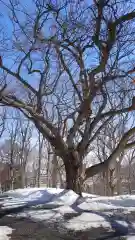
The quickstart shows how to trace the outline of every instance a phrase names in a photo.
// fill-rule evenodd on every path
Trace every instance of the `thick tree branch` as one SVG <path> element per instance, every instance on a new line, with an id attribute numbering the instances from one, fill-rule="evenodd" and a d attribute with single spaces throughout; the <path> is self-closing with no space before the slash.
<path id="1" fill-rule="evenodd" d="M 82 102 L 82 98 L 79 90 L 77 87 L 76 83 L 75 83 L 70 70 L 66 63 L 65 62 L 62 54 L 59 48 L 57 47 L 56 46 L 56 50 L 61 62 L 64 69 L 67 73 L 72 84 L 74 89 L 76 92 L 80 101 Z"/>
<path id="2" fill-rule="evenodd" d="M 131 106 L 129 107 L 117 110 L 112 110 L 108 112 L 104 112 L 106 113 L 101 114 L 100 119 L 102 119 L 106 117 L 113 116 L 121 114 L 130 112 L 135 110 L 134 107 Z"/>
<path id="3" fill-rule="evenodd" d="M 31 89 L 32 93 L 34 93 L 36 96 L 37 92 L 27 81 L 25 81 L 19 74 L 12 71 L 3 65 L 0 66 L 0 67 L 10 75 L 14 77 L 21 83 L 25 86 L 23 87 L 27 87 L 30 91 Z"/>
<path id="4" fill-rule="evenodd" d="M 135 147 L 135 141 L 128 143 L 125 145 L 125 149 L 127 149 L 127 150 L 132 148 Z"/>
<path id="5" fill-rule="evenodd" d="M 43 133 L 46 137 L 56 149 L 60 151 L 61 148 L 67 149 L 67 147 L 61 136 L 59 134 L 58 129 L 54 127 L 52 123 L 46 120 L 45 117 L 38 113 L 34 111 L 33 107 L 26 104 L 20 100 L 13 96 L 11 97 L 6 96 L 2 96 L 2 100 L 3 104 L 7 105 L 8 106 L 14 107 L 18 109 L 22 109 L 24 113 L 24 109 L 26 111 L 25 115 L 28 116 L 28 112 L 31 116 L 30 119 L 34 122 L 36 126 L 40 128 L 41 131 L 42 129 L 42 135 Z"/>
<path id="6" fill-rule="evenodd" d="M 83 156 L 84 156 L 86 150 L 89 144 L 90 137 L 93 130 L 97 123 L 99 122 L 101 113 L 104 109 L 107 103 L 107 96 L 103 88 L 101 88 L 102 95 L 103 99 L 103 101 L 100 107 L 99 108 L 98 112 L 93 122 L 91 123 L 89 118 L 87 122 L 86 120 L 85 130 L 84 131 L 84 135 L 82 139 L 78 145 L 78 148 L 77 146 L 80 155 Z M 100 127 L 100 129 L 99 132 L 101 129 Z"/>
<path id="7" fill-rule="evenodd" d="M 95 164 L 95 165 L 90 167 L 86 169 L 85 174 L 85 180 L 91 177 L 92 177 L 100 172 L 101 172 L 105 171 L 108 167 L 109 166 L 115 162 L 116 158 L 120 156 L 120 155 L 124 148 L 125 150 L 126 148 L 126 144 L 130 136 L 135 133 L 135 127 L 133 127 L 133 128 L 126 132 L 115 149 L 112 154 L 111 154 L 107 160 L 101 163 Z"/>
<path id="8" fill-rule="evenodd" d="M 126 14 L 117 19 L 115 22 L 113 22 L 114 25 L 118 25 L 122 23 L 123 22 L 127 21 L 132 20 L 135 18 L 135 11 L 133 11 L 131 12 Z"/>

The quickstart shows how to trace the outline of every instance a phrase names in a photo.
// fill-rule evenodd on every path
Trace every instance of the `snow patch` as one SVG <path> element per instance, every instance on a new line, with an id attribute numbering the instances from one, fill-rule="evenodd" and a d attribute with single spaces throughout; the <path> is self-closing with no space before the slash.
<path id="1" fill-rule="evenodd" d="M 0 240 L 6 240 L 10 239 L 10 235 L 9 237 L 8 235 L 12 234 L 13 229 L 9 227 L 5 226 L 0 226 Z"/>
<path id="2" fill-rule="evenodd" d="M 3 204 L 4 208 L 12 208 L 16 206 L 35 206 L 35 209 L 28 210 L 18 214 L 18 216 L 28 217 L 35 221 L 59 222 L 61 224 L 66 228 L 78 231 L 87 229 L 94 228 L 102 227 L 111 229 L 114 224 L 118 229 L 123 225 L 123 229 L 128 229 L 128 224 L 123 220 L 117 219 L 113 222 L 110 222 L 114 220 L 109 220 L 114 211 L 119 209 L 120 211 L 127 212 L 135 211 L 135 195 L 128 195 L 109 197 L 98 196 L 90 194 L 84 193 L 82 199 L 75 193 L 71 190 L 65 190 L 57 188 L 28 188 L 26 189 L 19 189 L 11 191 L 6 192 L 11 199 L 5 200 Z M 135 230 L 135 225 L 131 227 Z"/>
<path id="3" fill-rule="evenodd" d="M 103 217 L 93 213 L 82 213 L 80 216 L 76 217 L 71 220 L 68 221 L 68 223 L 66 223 L 66 227 L 69 229 L 80 231 L 78 230 L 82 229 L 80 230 L 85 230 L 90 228 L 94 228 L 101 227 L 108 228 L 112 227 L 110 225 Z"/>

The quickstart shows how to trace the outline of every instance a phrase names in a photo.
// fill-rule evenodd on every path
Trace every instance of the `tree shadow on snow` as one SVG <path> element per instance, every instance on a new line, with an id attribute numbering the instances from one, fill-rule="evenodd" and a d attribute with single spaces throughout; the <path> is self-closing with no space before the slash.
<path id="1" fill-rule="evenodd" d="M 42 190 L 37 191 L 36 190 L 37 194 L 34 200 L 34 192 L 29 193 L 25 195 L 25 198 L 31 199 L 31 201 L 24 201 L 24 204 L 23 201 L 23 197 L 21 201 L 13 197 L 14 198 L 10 199 L 14 201 L 9 201 L 9 206 L 7 202 L 6 201 L 6 206 L 4 206 L 5 203 L 3 198 L 3 203 L 0 204 L 0 218 L 2 218 L 6 215 L 11 214 L 16 214 L 24 211 L 25 210 L 29 209 L 35 206 L 36 207 L 35 210 L 37 210 L 38 206 L 38 205 L 41 206 L 41 209 L 45 208 L 51 208 L 58 207 L 60 206 L 55 206 L 53 205 L 55 204 L 51 205 L 51 201 L 55 200 L 55 197 L 62 197 L 66 192 L 66 190 L 62 190 L 61 192 L 55 194 L 47 191 L 48 190 L 44 190 L 40 189 Z M 48 204 L 49 204 L 48 207 L 45 205 Z M 8 196 L 6 196 L 5 201 L 7 197 Z M 19 198 L 19 195 L 18 196 Z M 49 206 L 50 204 L 50 207 Z"/>
<path id="2" fill-rule="evenodd" d="M 132 223 L 128 218 L 125 219 L 120 213 L 116 214 L 114 213 L 114 209 L 106 209 L 101 211 L 91 210 L 85 210 L 80 208 L 79 205 L 81 203 L 78 203 L 79 197 L 78 200 L 71 205 L 70 206 L 76 213 L 78 218 L 82 213 L 86 213 L 95 214 L 102 217 L 109 223 L 111 227 L 114 232 L 111 234 L 110 238 L 115 237 L 130 235 L 131 235 L 135 234 L 135 228 Z M 100 237 L 97 239 L 109 239 L 109 236 L 101 238 Z M 116 206 L 116 201 L 121 207 L 121 204 L 116 200 L 115 204 Z M 75 217 L 75 215 L 72 216 Z M 100 202 L 102 202 L 101 200 Z M 105 201 L 104 203 L 106 203 Z M 135 206 L 135 203 L 134 204 Z M 91 216 L 90 217 L 91 219 Z M 135 220 L 135 217 L 134 218 Z"/>
<path id="3" fill-rule="evenodd" d="M 91 210 L 85 210 L 80 208 L 79 205 L 84 202 L 86 200 L 79 197 L 78 198 L 72 205 L 71 203 L 70 207 L 74 210 L 74 213 L 69 213 L 66 220 L 70 220 L 73 218 L 81 216 L 82 213 L 86 213 L 95 214 L 99 216 L 104 218 L 111 226 L 112 230 L 113 230 L 112 233 L 105 237 L 106 236 L 97 238 L 100 239 L 98 240 L 113 238 L 111 237 L 116 237 L 134 234 L 135 230 L 134 226 L 133 226 L 131 221 L 128 220 L 128 218 L 126 219 L 120 214 L 115 214 L 115 212 L 111 212 L 115 210 L 113 209 L 106 209 L 101 211 Z M 0 212 L 0 220 L 2 220 L 4 216 L 8 215 L 9 214 L 16 214 L 22 212 L 27 209 L 36 206 L 41 205 L 41 209 L 44 209 L 44 205 L 53 202 L 53 199 L 55 202 L 55 197 L 58 198 L 64 196 L 67 191 L 68 190 L 63 190 L 60 192 L 55 194 L 47 191 L 47 189 L 45 190 L 40 189 L 37 193 L 37 197 L 34 199 L 31 198 L 34 197 L 34 192 L 30 193 L 27 194 L 27 197 L 33 199 L 29 202 L 26 202 L 26 204 L 21 206 L 17 206 L 15 208 L 15 205 L 9 209 L 1 209 Z M 121 204 L 122 200 L 111 200 L 108 202 L 101 200 L 98 202 L 103 203 L 112 204 L 122 206 L 128 206 Z M 57 211 L 58 210 L 52 209 L 52 215 L 54 212 L 54 216 L 57 212 Z M 130 207 L 134 204 L 129 198 L 130 202 Z M 17 201 L 16 205 L 19 203 Z M 53 216 L 50 216 L 50 220 L 51 218 Z M 90 215 L 91 219 L 92 215 Z M 44 214 L 44 212 L 41 213 Z M 39 194 L 39 199 L 38 197 Z M 61 206 L 56 206 L 59 207 Z M 36 207 L 35 208 L 37 211 Z"/>

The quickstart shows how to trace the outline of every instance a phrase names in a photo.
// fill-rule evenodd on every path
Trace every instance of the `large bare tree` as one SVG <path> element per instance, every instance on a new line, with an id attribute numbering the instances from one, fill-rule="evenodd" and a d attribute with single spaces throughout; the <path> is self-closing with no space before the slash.
<path id="1" fill-rule="evenodd" d="M 84 170 L 83 165 L 83 160 L 90 151 L 93 142 L 108 121 L 117 121 L 120 115 L 135 110 L 134 85 L 135 61 L 134 52 L 135 30 L 135 13 L 134 4 L 130 1 L 105 0 L 81 1 L 77 0 L 73 1 L 62 0 L 58 1 L 51 1 L 31 0 L 29 4 L 21 1 L 10 0 L 5 2 L 9 13 L 10 28 L 11 34 L 6 34 L 6 29 L 1 31 L 1 48 L 1 59 L 0 63 L 2 80 L 0 95 L 1 104 L 19 109 L 27 117 L 32 121 L 40 132 L 50 143 L 56 155 L 62 159 L 65 167 L 67 189 L 72 189 L 81 195 L 82 182 L 107 168 L 121 153 L 127 147 L 133 146 L 134 142 L 130 142 L 130 137 L 134 135 L 135 131 L 135 127 L 129 123 L 128 128 L 115 148 L 105 161 L 94 165 Z"/>

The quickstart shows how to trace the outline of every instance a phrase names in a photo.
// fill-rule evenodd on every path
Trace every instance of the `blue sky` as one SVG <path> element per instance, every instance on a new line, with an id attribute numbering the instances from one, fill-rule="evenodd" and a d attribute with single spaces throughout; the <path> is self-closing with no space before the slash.
<path id="1" fill-rule="evenodd" d="M 10 20 L 9 19 L 9 12 L 7 8 L 4 4 L 7 4 L 8 2 L 8 0 L 3 0 L 3 4 L 1 0 L 0 4 L 1 14 L 2 12 L 0 19 L 0 25 L 1 23 L 6 30 L 6 32 L 11 39 L 12 37 L 12 33 L 13 27 Z M 27 8 L 28 11 L 28 8 L 31 12 L 33 10 L 32 7 L 33 3 L 32 5 L 32 0 L 22 0 L 23 5 Z M 12 67 L 14 61 L 12 59 L 13 56 L 11 55 L 12 56 L 4 59 L 4 63 L 8 68 Z M 24 72 L 23 73 L 24 78 L 25 78 L 33 84 L 35 84 L 32 78 L 32 81 L 30 76 L 29 78 L 28 75 Z M 92 60 L 92 54 L 91 56 L 91 62 L 93 61 L 94 63 L 95 64 L 96 64 L 96 60 L 94 58 Z M 21 14 L 20 15 L 21 17 Z M 95 63 L 94 61 L 95 60 Z"/>
<path id="2" fill-rule="evenodd" d="M 3 0 L 3 4 L 1 0 L 0 5 L 1 12 L 0 17 L 0 26 L 3 26 L 5 32 L 6 29 L 6 37 L 12 38 L 12 34 L 13 28 L 11 21 L 9 17 L 10 16 L 9 11 L 9 10 L 5 4 L 9 3 L 8 2 L 8 0 Z M 9 56 L 9 52 L 8 54 L 7 52 L 8 58 L 5 57 L 3 61 L 4 61 L 4 65 L 5 65 L 10 68 L 11 67 L 13 67 L 14 59 L 13 60 L 12 56 L 13 55 Z M 13 122 L 11 118 L 10 120 L 10 116 L 12 116 L 13 110 L 14 109 L 9 108 L 8 113 L 8 118 L 9 116 L 8 123 L 7 123 L 9 127 L 12 122 Z M 6 139 L 7 139 L 9 135 L 8 131 L 5 131 L 1 139 L 0 138 L 0 142 L 2 142 Z M 23 4 L 27 7 L 27 9 L 31 7 L 31 0 L 23 0 Z M 37 134 L 35 130 L 33 133 L 33 136 L 32 145 L 35 144 L 37 138 Z M 28 80 L 28 77 L 24 71 L 23 76 L 26 77 L 26 75 Z M 1 55 L 3 55 L 3 50 L 2 52 L 0 48 L 1 53 L 0 54 Z M 10 45 L 10 42 L 9 43 Z M 4 54 L 5 56 L 5 53 Z"/>

